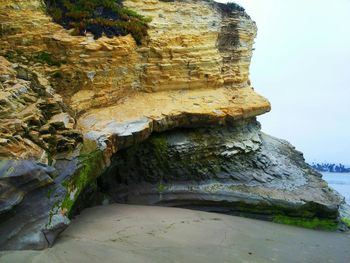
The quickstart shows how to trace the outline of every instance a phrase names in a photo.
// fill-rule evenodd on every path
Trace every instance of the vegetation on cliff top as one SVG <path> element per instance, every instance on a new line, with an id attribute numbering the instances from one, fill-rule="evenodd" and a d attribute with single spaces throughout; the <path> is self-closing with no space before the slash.
<path id="1" fill-rule="evenodd" d="M 244 12 L 245 10 L 245 9 L 236 3 L 232 2 L 228 2 L 226 5 L 229 10 L 230 8 L 230 11 L 237 11 Z"/>
<path id="2" fill-rule="evenodd" d="M 245 9 L 238 4 L 233 2 L 222 3 L 218 2 L 216 4 L 220 7 L 222 11 L 226 13 L 237 12 L 245 12 Z"/>
<path id="3" fill-rule="evenodd" d="M 124 36 L 130 34 L 134 37 L 135 41 L 140 44 L 143 37 L 147 36 L 147 31 L 149 19 L 127 8 L 122 5 L 122 0 L 44 0 L 48 14 L 52 17 L 54 21 L 60 24 L 67 29 L 74 29 L 74 34 L 79 35 L 83 35 L 88 32 L 92 33 L 96 39 L 100 38 L 104 33 L 107 37 L 120 36 Z"/>

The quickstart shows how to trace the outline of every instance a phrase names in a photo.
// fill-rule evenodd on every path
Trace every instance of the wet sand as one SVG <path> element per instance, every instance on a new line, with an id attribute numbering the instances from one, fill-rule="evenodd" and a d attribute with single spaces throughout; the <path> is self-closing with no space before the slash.
<path id="1" fill-rule="evenodd" d="M 88 263 L 93 262 L 142 263 L 173 262 L 200 263 L 213 262 L 217 263 L 264 262 L 307 262 L 318 263 L 329 262 L 350 263 L 350 234 L 309 230 L 300 228 L 256 220 L 225 215 L 173 208 L 121 205 L 114 204 L 84 210 L 63 233 L 53 248 L 42 251 L 28 251 L 4 252 L 0 253 L 0 263 L 10 262 L 15 263 L 28 262 L 45 263 L 49 262 Z"/>

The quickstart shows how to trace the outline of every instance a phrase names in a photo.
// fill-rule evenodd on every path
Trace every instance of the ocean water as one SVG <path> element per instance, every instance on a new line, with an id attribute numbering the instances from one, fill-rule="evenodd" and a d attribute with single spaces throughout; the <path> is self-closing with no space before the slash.
<path id="1" fill-rule="evenodd" d="M 323 176 L 323 179 L 328 182 L 329 186 L 336 190 L 337 191 L 345 197 L 347 203 L 350 204 L 350 173 L 336 173 L 322 172 Z"/>

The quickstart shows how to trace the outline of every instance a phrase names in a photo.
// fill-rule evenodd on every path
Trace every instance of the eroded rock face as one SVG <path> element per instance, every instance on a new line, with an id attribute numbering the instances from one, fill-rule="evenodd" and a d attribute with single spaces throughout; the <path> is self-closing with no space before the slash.
<path id="1" fill-rule="evenodd" d="M 137 46 L 132 37 L 107 38 L 103 37 L 95 41 L 92 36 L 80 37 L 72 36 L 43 13 L 38 0 L 24 1 L 16 1 L 6 0 L 1 3 L 0 19 L 3 20 L 0 46 L 3 54 L 31 64 L 40 71 L 49 74 L 56 74 L 52 81 L 57 90 L 64 95 L 64 100 L 70 102 L 72 108 L 78 112 L 84 112 L 92 108 L 103 108 L 115 104 L 139 91 L 153 92 L 158 91 L 212 89 L 224 87 L 248 87 L 249 69 L 253 42 L 256 35 L 256 25 L 244 12 L 238 11 L 230 13 L 222 10 L 217 3 L 205 1 L 156 1 L 152 0 L 134 1 L 124 1 L 124 5 L 152 19 L 148 33 L 149 37 L 145 39 L 143 45 Z M 35 55 L 41 52 L 49 52 L 54 62 L 61 65 L 57 67 L 35 64 Z"/>
<path id="2" fill-rule="evenodd" d="M 0 216 L 6 213 L 11 210 L 14 206 L 19 204 L 22 200 L 25 194 L 35 189 L 49 185 L 53 183 L 54 168 L 26 160 L 14 161 L 16 160 L 0 160 L 0 175 L 1 173 L 0 182 L 0 197 L 1 195 L 0 204 Z"/>
<path id="3" fill-rule="evenodd" d="M 221 4 L 205 1 L 160 1 L 156 0 L 132 1 L 124 1 L 124 5 L 152 19 L 149 25 L 148 38 L 144 38 L 143 45 L 137 46 L 131 36 L 111 38 L 103 37 L 95 41 L 92 36 L 72 36 L 69 32 L 53 22 L 44 12 L 39 0 L 23 1 L 6 0 L 1 3 L 0 17 L 2 22 L 0 41 L 1 53 L 15 61 L 25 64 L 48 78 L 51 84 L 77 118 L 78 128 L 91 139 L 96 140 L 110 156 L 120 148 L 113 145 L 125 145 L 143 140 L 154 130 L 159 131 L 181 126 L 222 123 L 229 119 L 242 119 L 262 114 L 270 110 L 270 105 L 268 101 L 254 92 L 249 83 L 249 69 L 253 42 L 256 35 L 256 25 L 245 12 L 240 10 L 228 11 Z"/>
<path id="4" fill-rule="evenodd" d="M 65 178 L 69 177 L 77 168 L 72 164 L 76 163 L 72 157 L 68 167 L 72 167 L 69 174 L 64 174 L 60 168 L 60 154 L 68 158 L 67 151 L 75 149 L 82 141 L 82 133 L 74 128 L 76 122 L 67 111 L 67 107 L 62 101 L 62 97 L 55 93 L 47 80 L 25 66 L 11 63 L 2 57 L 0 57 L 0 176 L 0 249 L 32 249 L 48 247 L 49 243 L 43 232 L 51 217 L 50 210 L 63 199 L 68 192 L 61 184 Z"/>
<path id="5" fill-rule="evenodd" d="M 337 219 L 341 198 L 328 187 L 319 174 L 311 169 L 305 162 L 302 154 L 287 142 L 267 135 L 261 132 L 259 126 L 254 120 L 249 123 L 244 122 L 231 127 L 224 127 L 192 129 L 184 129 L 152 135 L 150 139 L 143 143 L 119 152 L 112 160 L 112 164 L 104 175 L 99 179 L 102 189 L 113 197 L 115 201 L 136 204 L 162 204 L 166 205 L 200 207 L 216 211 L 253 213 L 257 215 L 272 217 L 280 214 L 291 216 L 329 218 Z"/>
<path id="6" fill-rule="evenodd" d="M 270 110 L 269 102 L 254 91 L 249 82 L 249 68 L 257 26 L 242 9 L 230 10 L 218 3 L 201 0 L 195 1 L 125 0 L 126 6 L 152 19 L 147 36 L 139 46 L 131 36 L 93 39 L 92 35 L 74 36 L 47 16 L 40 0 L 1 0 L 0 8 L 0 159 L 6 161 L 6 169 L 0 166 L 0 205 L 4 215 L 0 219 L 0 249 L 41 249 L 52 245 L 56 237 L 69 223 L 75 212 L 87 205 L 97 204 L 100 197 L 96 180 L 109 167 L 118 172 L 117 180 L 103 179 L 104 186 L 116 198 L 127 202 L 189 204 L 204 200 L 206 205 L 219 207 L 228 202 L 230 209 L 240 211 L 237 207 L 238 203 L 254 207 L 254 212 L 261 212 L 261 208 L 277 208 L 281 211 L 304 211 L 320 217 L 335 219 L 341 201 L 337 195 L 330 192 L 326 185 L 304 162 L 301 156 L 289 144 L 262 134 L 252 119 Z M 155 132 L 165 132 L 177 128 L 191 128 L 193 131 L 180 131 L 153 137 L 134 152 L 126 149 L 147 140 Z M 16 183 L 9 176 L 18 163 L 22 165 Z M 130 173 L 124 173 L 130 167 Z"/>
<path id="7" fill-rule="evenodd" d="M 80 131 L 74 130 L 75 120 L 68 114 L 60 96 L 54 92 L 46 79 L 39 76 L 28 68 L 17 64 L 12 64 L 4 58 L 0 56 L 0 116 L 1 120 L 0 125 L 0 158 L 10 158 L 31 159 L 39 161 L 47 164 L 50 157 L 59 152 L 63 152 L 76 147 L 78 143 L 82 141 L 82 136 Z"/>

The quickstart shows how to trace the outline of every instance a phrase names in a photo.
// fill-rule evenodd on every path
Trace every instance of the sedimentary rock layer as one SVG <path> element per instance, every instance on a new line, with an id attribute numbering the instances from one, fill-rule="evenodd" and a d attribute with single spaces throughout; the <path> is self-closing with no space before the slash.
<path id="1" fill-rule="evenodd" d="M 258 124 L 253 120 L 249 123 L 244 122 L 230 127 L 183 129 L 153 135 L 146 142 L 121 151 L 112 158 L 112 164 L 100 180 L 102 189 L 113 197 L 116 201 L 134 204 L 161 204 L 177 206 L 200 207 L 216 211 L 251 213 L 272 218 L 277 215 L 299 216 L 306 218 L 337 218 L 340 199 L 327 185 L 321 178 L 321 175 L 311 169 L 305 162 L 302 154 L 287 142 L 267 135 L 261 132 Z"/>
<path id="2" fill-rule="evenodd" d="M 235 121 L 253 117 L 261 114 L 269 110 L 270 106 L 268 102 L 262 97 L 255 93 L 250 87 L 245 88 L 229 89 L 224 88 L 216 89 L 205 89 L 189 91 L 177 91 L 159 92 L 148 94 L 139 94 L 125 100 L 116 106 L 107 107 L 102 109 L 94 109 L 81 116 L 78 121 L 78 126 L 84 133 L 86 137 L 97 142 L 100 147 L 110 158 L 112 154 L 123 148 L 136 144 L 148 138 L 153 131 L 160 132 L 180 127 L 195 127 L 211 125 L 225 125 Z"/>
<path id="3" fill-rule="evenodd" d="M 238 11 L 228 13 L 221 10 L 219 5 L 205 1 L 183 1 L 167 2 L 150 0 L 138 1 L 124 1 L 124 5 L 152 19 L 149 25 L 148 37 L 141 46 L 137 46 L 131 36 L 112 38 L 103 37 L 95 41 L 91 36 L 72 36 L 65 30 L 53 22 L 43 11 L 39 0 L 23 1 L 14 1 L 6 0 L 1 3 L 0 19 L 1 23 L 0 45 L 2 54 L 30 64 L 39 71 L 54 76 L 51 81 L 57 89 L 78 113 L 96 107 L 115 105 L 126 96 L 130 96 L 139 91 L 151 92 L 177 90 L 212 89 L 223 87 L 248 87 L 249 68 L 252 52 L 252 47 L 256 32 L 255 23 L 244 12 Z M 49 52 L 56 66 L 51 67 L 34 63 L 35 53 L 40 56 L 41 52 Z"/>
<path id="4" fill-rule="evenodd" d="M 291 208 L 334 220 L 341 200 L 335 193 L 331 193 L 324 182 L 308 168 L 300 155 L 288 144 L 260 133 L 258 127 L 244 122 L 270 110 L 270 103 L 254 91 L 249 80 L 249 68 L 257 26 L 241 8 L 233 9 L 211 1 L 195 1 L 125 0 L 124 5 L 150 18 L 148 35 L 139 46 L 131 36 L 109 38 L 104 36 L 95 40 L 92 35 L 76 36 L 52 21 L 39 0 L 2 0 L 0 4 L 0 54 L 6 58 L 0 57 L 0 172 L 0 208 L 3 212 L 0 219 L 0 249 L 38 249 L 50 246 L 77 210 L 98 203 L 103 195 L 99 195 L 97 179 L 110 165 L 116 165 L 120 151 L 146 140 L 155 132 L 164 132 L 178 128 L 193 128 L 192 133 L 206 144 L 187 140 L 192 132 L 181 132 L 165 135 L 165 145 L 154 145 L 148 157 L 149 164 L 141 163 L 140 167 L 120 184 L 123 188 L 126 181 L 132 184 L 126 197 L 129 201 L 152 203 L 192 201 L 196 202 L 204 196 L 206 201 L 218 206 L 227 201 L 232 207 L 238 203 Z M 120 163 L 120 170 L 130 166 L 136 158 L 141 159 L 143 149 L 156 140 L 157 135 L 144 145 L 139 147 L 129 163 Z M 157 153 L 175 159 L 169 171 L 157 158 Z M 134 186 L 136 180 L 141 180 L 141 189 Z M 237 128 L 217 128 L 226 126 L 235 127 L 239 123 L 244 123 Z M 186 164 L 181 169 L 179 160 L 185 160 Z M 173 142 L 173 136 L 183 139 Z M 10 167 L 21 167 L 16 172 Z M 145 168 L 145 178 L 140 177 Z M 317 205 L 310 205 L 312 198 Z M 205 131 L 199 127 L 210 127 Z M 115 192 L 118 197 L 123 193 Z M 160 200 L 160 191 L 164 199 Z"/>
<path id="5" fill-rule="evenodd" d="M 74 129 L 75 121 L 67 111 L 67 106 L 64 105 L 61 96 L 56 94 L 46 79 L 28 69 L 28 67 L 16 64 L 12 64 L 4 58 L 0 56 L 0 116 L 1 120 L 0 125 L 0 158 L 4 159 L 8 158 L 31 159 L 39 161 L 47 164 L 49 161 L 56 153 L 74 149 L 78 143 L 82 142 L 82 136 L 80 132 Z"/>
<path id="6" fill-rule="evenodd" d="M 256 30 L 255 24 L 246 13 L 239 10 L 228 12 L 215 2 L 199 1 L 180 1 L 172 2 L 148 0 L 142 1 L 124 1 L 124 5 L 153 20 L 149 25 L 148 37 L 141 46 L 137 46 L 131 36 L 112 38 L 103 37 L 95 41 L 91 35 L 83 36 L 72 36 L 69 32 L 53 22 L 44 12 L 39 0 L 23 1 L 6 0 L 1 3 L 0 19 L 1 23 L 0 45 L 2 54 L 14 61 L 27 64 L 29 68 L 46 76 L 66 104 L 77 117 L 84 114 L 78 121 L 82 130 L 94 139 L 105 139 L 107 144 L 114 143 L 122 127 L 124 134 L 141 133 L 150 134 L 152 130 L 152 121 L 156 120 L 160 128 L 154 130 L 163 130 L 183 125 L 200 125 L 206 118 L 209 123 L 223 123 L 225 119 L 237 119 L 255 116 L 270 110 L 269 102 L 249 88 L 249 67 Z M 107 150 L 115 153 L 116 148 Z M 119 145 L 125 144 L 122 139 Z M 129 131 L 126 126 L 132 127 Z M 133 141 L 141 141 L 137 138 Z"/>

